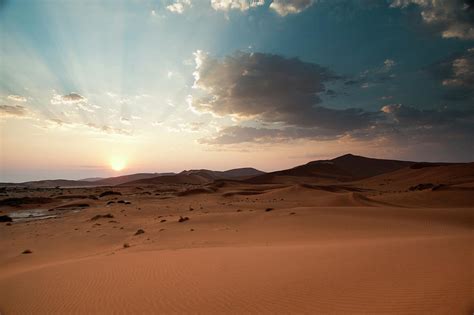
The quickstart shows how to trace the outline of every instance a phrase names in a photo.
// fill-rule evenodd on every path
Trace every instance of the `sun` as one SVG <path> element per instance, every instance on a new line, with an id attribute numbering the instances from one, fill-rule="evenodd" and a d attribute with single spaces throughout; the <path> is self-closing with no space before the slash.
<path id="1" fill-rule="evenodd" d="M 118 157 L 114 157 L 110 159 L 110 164 L 111 168 L 115 171 L 122 171 L 126 166 L 126 159 L 124 158 Z"/>

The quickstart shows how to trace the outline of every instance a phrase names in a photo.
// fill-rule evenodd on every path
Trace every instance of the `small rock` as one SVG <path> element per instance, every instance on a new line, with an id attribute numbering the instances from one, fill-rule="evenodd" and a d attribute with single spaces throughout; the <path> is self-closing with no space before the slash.
<path id="1" fill-rule="evenodd" d="M 179 223 L 184 222 L 190 219 L 187 217 L 182 217 L 181 215 L 178 221 Z"/>
<path id="2" fill-rule="evenodd" d="M 123 248 L 129 248 L 130 247 L 129 243 L 124 243 L 123 246 Z"/>
<path id="3" fill-rule="evenodd" d="M 101 215 L 97 215 L 91 218 L 90 220 L 93 221 L 103 218 L 114 218 L 114 216 L 112 214 L 108 213 L 109 214 Z"/>
<path id="4" fill-rule="evenodd" d="M 0 222 L 12 222 L 13 220 L 12 218 L 7 215 L 1 215 L 0 218 Z"/>
<path id="5" fill-rule="evenodd" d="M 27 249 L 23 251 L 22 254 L 30 254 L 33 252 L 29 249 Z"/>
<path id="6" fill-rule="evenodd" d="M 134 235 L 138 235 L 143 234 L 146 232 L 142 229 L 138 229 Z"/>
<path id="7" fill-rule="evenodd" d="M 160 219 L 160 223 L 163 223 L 167 221 L 166 219 L 162 219 L 161 221 Z"/>
<path id="8" fill-rule="evenodd" d="M 274 208 L 266 208 L 265 211 L 268 212 L 274 210 Z"/>

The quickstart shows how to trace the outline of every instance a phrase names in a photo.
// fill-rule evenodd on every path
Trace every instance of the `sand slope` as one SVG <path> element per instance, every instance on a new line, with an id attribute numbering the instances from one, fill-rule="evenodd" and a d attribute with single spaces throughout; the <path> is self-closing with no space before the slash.
<path id="1" fill-rule="evenodd" d="M 374 314 L 467 314 L 472 308 L 470 301 L 472 292 L 470 256 L 464 249 L 471 240 L 447 237 L 440 239 L 391 240 L 387 242 L 371 241 L 341 243 L 326 243 L 286 246 L 260 246 L 212 248 L 134 252 L 132 251 L 56 264 L 2 277 L 1 286 L 10 289 L 2 293 L 2 302 L 4 313 L 232 313 L 291 313 Z M 26 298 L 20 303 L 15 302 L 19 294 Z"/>

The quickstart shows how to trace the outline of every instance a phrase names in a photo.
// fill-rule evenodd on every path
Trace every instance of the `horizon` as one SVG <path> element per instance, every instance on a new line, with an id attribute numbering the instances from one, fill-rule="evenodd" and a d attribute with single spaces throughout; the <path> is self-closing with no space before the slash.
<path id="1" fill-rule="evenodd" d="M 279 169 L 266 170 L 250 166 L 240 166 L 242 167 L 237 167 L 225 169 L 215 169 L 197 168 L 185 169 L 174 171 L 148 171 L 128 172 L 123 170 L 121 171 L 115 171 L 111 172 L 110 169 L 104 169 L 104 176 L 94 176 L 75 178 L 42 178 L 12 182 L 4 182 L 0 181 L 0 183 L 17 184 L 39 181 L 45 181 L 64 180 L 77 181 L 93 179 L 101 180 L 110 178 L 142 174 L 180 174 L 181 172 L 205 170 L 210 171 L 221 172 L 249 168 L 268 173 L 284 170 L 286 169 Z M 380 160 L 395 160 L 393 159 L 388 159 L 364 156 L 354 154 L 350 153 L 346 153 L 332 158 L 313 160 L 309 160 L 300 164 L 291 166 L 286 168 L 289 169 L 317 161 L 328 161 L 346 156 L 359 157 Z M 462 162 L 455 162 L 432 160 L 434 161 L 398 160 L 394 161 L 398 161 L 420 163 L 450 163 L 454 164 L 459 163 L 471 163 L 474 161 Z M 102 173 L 94 173 L 98 175 Z M 112 174 L 109 176 L 106 174 Z"/>
<path id="2" fill-rule="evenodd" d="M 99 1 L 22 1 L 0 0 L 1 35 L 0 89 L 0 182 L 22 182 L 47 179 L 79 179 L 151 172 L 178 172 L 191 169 L 226 170 L 243 167 L 252 167 L 266 172 L 285 169 L 316 160 L 331 159 L 349 152 L 365 157 L 426 162 L 474 162 L 474 35 L 472 21 L 472 4 L 459 0 L 443 3 L 411 0 L 367 1 L 260 0 L 206 1 L 185 0 Z"/>

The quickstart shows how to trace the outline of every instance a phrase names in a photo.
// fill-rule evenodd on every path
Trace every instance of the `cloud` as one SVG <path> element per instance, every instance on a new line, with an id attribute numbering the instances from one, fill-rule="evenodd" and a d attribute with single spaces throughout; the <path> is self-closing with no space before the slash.
<path id="1" fill-rule="evenodd" d="M 458 53 L 427 67 L 426 70 L 436 78 L 444 89 L 444 98 L 448 100 L 454 100 L 458 101 L 463 100 L 468 100 L 474 97 L 474 48 L 470 48 L 463 52 Z"/>
<path id="2" fill-rule="evenodd" d="M 235 10 L 246 11 L 250 9 L 250 8 L 254 8 L 265 4 L 265 0 L 211 0 L 211 6 L 214 10 L 219 11 L 224 11 Z"/>
<path id="3" fill-rule="evenodd" d="M 54 94 L 52 100 L 51 98 L 51 103 L 54 104 L 74 104 L 82 102 L 87 102 L 87 99 L 81 95 L 80 95 L 76 93 L 69 93 L 71 94 L 64 95 Z"/>
<path id="4" fill-rule="evenodd" d="M 313 5 L 316 2 L 313 0 L 275 0 L 270 4 L 270 8 L 274 10 L 275 12 L 281 16 L 285 16 L 289 14 L 296 14 L 301 12 Z"/>
<path id="5" fill-rule="evenodd" d="M 25 107 L 17 105 L 16 106 L 4 105 L 0 105 L 0 118 L 12 117 L 15 118 L 26 118 L 30 117 L 30 113 Z"/>
<path id="6" fill-rule="evenodd" d="M 385 59 L 382 63 L 374 67 L 368 69 L 360 73 L 357 78 L 352 79 L 343 83 L 347 86 L 352 86 L 358 84 L 361 88 L 365 89 L 371 87 L 375 85 L 381 84 L 391 80 L 397 76 L 393 72 L 394 67 L 396 67 L 397 63 L 394 59 Z"/>
<path id="7" fill-rule="evenodd" d="M 93 113 L 98 109 L 101 107 L 90 103 L 89 103 L 88 99 L 81 95 L 74 92 L 66 95 L 61 95 L 54 93 L 52 98 L 51 100 L 51 104 L 58 105 L 73 105 L 78 109 L 91 113 Z"/>
<path id="8" fill-rule="evenodd" d="M 451 70 L 450 77 L 444 80 L 443 80 L 442 84 L 445 86 L 464 87 L 474 89 L 474 48 L 472 48 L 467 50 L 464 54 L 458 57 L 451 61 Z"/>
<path id="9" fill-rule="evenodd" d="M 345 80 L 323 66 L 302 61 L 296 58 L 287 58 L 273 54 L 239 52 L 221 59 L 216 59 L 199 50 L 195 55 L 196 68 L 194 73 L 196 93 L 188 99 L 191 109 L 201 113 L 210 113 L 214 116 L 232 118 L 234 125 L 227 125 L 215 133 L 197 140 L 201 144 L 227 147 L 247 143 L 280 143 L 296 141 L 342 141 L 346 143 L 383 143 L 400 149 L 421 150 L 421 144 L 428 146 L 436 152 L 441 152 L 443 147 L 463 146 L 467 149 L 463 156 L 473 155 L 474 148 L 469 144 L 474 133 L 474 110 L 463 110 L 450 108 L 434 109 L 422 109 L 401 104 L 389 104 L 376 111 L 371 111 L 360 108 L 330 108 L 323 104 L 320 96 L 334 94 L 326 87 L 338 82 L 350 85 L 371 82 L 378 83 L 390 77 L 397 63 L 391 59 L 387 59 L 380 65 L 363 73 L 357 81 L 352 82 Z M 465 58 L 459 55 L 447 64 L 448 74 L 469 83 L 470 78 L 466 73 L 452 70 L 454 59 Z M 384 101 L 393 97 L 385 95 Z"/>
<path id="10" fill-rule="evenodd" d="M 405 127 L 409 126 L 418 127 L 426 127 L 435 128 L 442 125 L 462 123 L 464 121 L 474 119 L 474 111 L 470 110 L 466 111 L 454 110 L 449 110 L 445 109 L 441 110 L 427 109 L 417 109 L 417 108 L 400 104 L 390 104 L 382 107 L 381 111 L 387 115 L 396 125 Z"/>
<path id="11" fill-rule="evenodd" d="M 241 126 L 232 126 L 221 129 L 216 135 L 210 138 L 202 138 L 197 141 L 202 144 L 219 145 L 224 145 L 244 143 L 268 143 L 283 142 L 291 140 L 307 139 L 316 140 L 331 140 L 336 138 L 340 138 L 343 134 L 338 134 L 337 132 L 316 128 L 302 128 L 288 127 L 279 129 L 273 128 L 260 128 Z"/>
<path id="12" fill-rule="evenodd" d="M 41 127 L 47 128 L 52 127 L 61 127 L 82 128 L 87 127 L 97 132 L 109 134 L 120 135 L 130 135 L 132 134 L 131 130 L 121 128 L 117 128 L 106 124 L 87 123 L 68 121 L 62 119 L 56 118 L 49 118 L 44 121 L 47 124 Z"/>
<path id="13" fill-rule="evenodd" d="M 122 124 L 129 125 L 131 124 L 130 119 L 126 117 L 120 117 L 120 121 Z"/>
<path id="14" fill-rule="evenodd" d="M 390 59 L 386 59 L 384 62 L 384 64 L 382 70 L 386 72 L 390 71 L 396 64 L 396 62 L 394 60 Z"/>
<path id="15" fill-rule="evenodd" d="M 18 102 L 27 102 L 27 98 L 23 96 L 17 95 L 8 95 L 7 99 L 8 98 L 10 100 Z"/>
<path id="16" fill-rule="evenodd" d="M 466 40 L 470 40 L 474 39 L 474 2 L 471 0 L 409 0 L 392 0 L 391 7 L 405 8 L 411 5 L 418 5 L 421 10 L 421 17 L 425 23 L 439 27 L 443 38 L 457 38 Z"/>
<path id="17" fill-rule="evenodd" d="M 175 0 L 175 2 L 167 6 L 165 8 L 171 12 L 178 14 L 182 14 L 185 10 L 186 9 L 191 6 L 191 0 Z"/>
<path id="18" fill-rule="evenodd" d="M 110 134 L 127 135 L 131 135 L 131 131 L 126 129 L 118 128 L 113 127 L 108 125 L 98 125 L 93 123 L 89 123 L 85 125 L 96 130 Z"/>
<path id="19" fill-rule="evenodd" d="M 258 53 L 246 53 L 240 52 L 220 60 L 215 59 L 201 52 L 196 52 L 195 87 L 207 93 L 204 97 L 192 99 L 192 106 L 196 111 L 212 113 L 217 116 L 224 116 L 229 115 L 239 120 L 247 120 L 252 119 L 266 123 L 279 123 L 289 126 L 315 127 L 342 131 L 367 127 L 373 120 L 373 114 L 356 108 L 340 109 L 331 109 L 318 105 L 321 101 L 319 94 L 326 91 L 325 83 L 340 78 L 326 68 L 315 64 L 304 62 L 296 58 L 289 59 L 277 55 Z"/>
<path id="20" fill-rule="evenodd" d="M 463 110 L 449 109 L 446 108 L 438 110 L 434 109 L 418 109 L 413 107 L 396 104 L 383 106 L 382 111 L 388 116 L 385 125 L 381 124 L 375 133 L 391 141 L 397 148 L 410 148 L 419 154 L 426 155 L 429 150 L 433 150 L 439 155 L 430 157 L 431 160 L 440 160 L 439 154 L 447 156 L 462 156 L 467 160 L 472 160 L 474 157 L 474 146 L 472 140 L 474 133 L 474 109 Z"/>
<path id="21" fill-rule="evenodd" d="M 400 104 L 391 104 L 382 107 L 379 115 L 372 114 L 377 118 L 372 125 L 361 128 L 346 130 L 334 130 L 316 127 L 298 127 L 266 128 L 242 126 L 235 125 L 223 128 L 212 137 L 198 139 L 198 143 L 210 145 L 231 145 L 245 143 L 267 143 L 284 142 L 300 140 L 323 141 L 343 140 L 350 141 L 370 141 L 380 139 L 387 141 L 396 142 L 402 147 L 409 144 L 429 142 L 442 146 L 447 144 L 460 143 L 468 144 L 474 132 L 474 110 L 452 110 L 444 109 L 440 110 L 430 109 L 423 110 Z"/>

